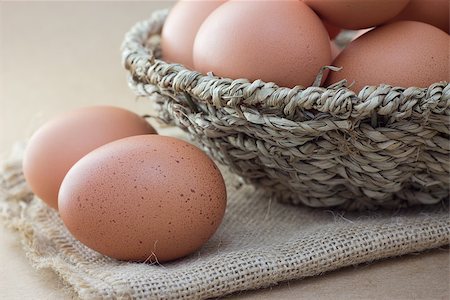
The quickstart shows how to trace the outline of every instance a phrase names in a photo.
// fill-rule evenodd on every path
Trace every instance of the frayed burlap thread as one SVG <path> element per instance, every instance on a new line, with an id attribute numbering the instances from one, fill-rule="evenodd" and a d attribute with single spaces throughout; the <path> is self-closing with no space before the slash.
<path id="1" fill-rule="evenodd" d="M 31 193 L 23 179 L 20 156 L 4 163 L 0 170 L 0 220 L 19 234 L 27 256 L 35 267 L 52 269 L 70 290 L 83 299 L 202 299 L 221 296 L 235 292 L 271 286 L 283 281 L 317 275 L 347 266 L 448 245 L 450 241 L 450 218 L 447 207 L 440 205 L 385 211 L 381 210 L 369 213 L 353 213 L 335 210 L 314 209 L 303 206 L 294 206 L 272 201 L 264 191 L 244 182 L 221 165 L 229 196 L 225 217 L 219 229 L 208 243 L 191 256 L 164 265 L 123 262 L 108 258 L 86 247 L 74 239 L 66 229 L 56 211 L 48 207 Z"/>
<path id="2" fill-rule="evenodd" d="M 160 59 L 159 35 L 168 11 L 157 11 L 148 20 L 137 23 L 126 35 L 122 47 L 122 62 L 129 74 L 129 86 L 137 95 L 149 98 L 159 113 L 154 116 L 167 123 L 176 125 L 189 133 L 192 139 L 213 157 L 250 182 L 282 201 L 316 207 L 339 206 L 348 210 L 382 207 L 395 208 L 421 204 L 432 204 L 448 200 L 450 181 L 450 83 L 438 82 L 426 88 L 381 86 L 367 86 L 357 94 L 343 81 L 327 88 L 317 86 L 285 88 L 259 80 L 253 82 L 243 79 L 218 78 L 212 74 L 205 75 L 189 70 L 178 64 L 167 63 Z"/>

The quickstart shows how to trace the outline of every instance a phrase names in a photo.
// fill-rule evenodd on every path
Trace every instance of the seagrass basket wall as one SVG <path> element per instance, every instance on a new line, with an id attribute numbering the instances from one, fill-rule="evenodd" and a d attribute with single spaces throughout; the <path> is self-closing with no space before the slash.
<path id="1" fill-rule="evenodd" d="M 210 155 L 249 182 L 273 195 L 277 200 L 316 207 L 338 206 L 349 210 L 381 207 L 396 208 L 419 204 L 434 204 L 449 199 L 450 173 L 450 84 L 446 82 L 435 83 L 426 88 L 406 87 L 393 87 L 388 85 L 368 86 L 356 93 L 346 87 L 347 83 L 343 81 L 327 88 L 317 86 L 288 88 L 279 87 L 275 84 L 256 80 L 218 78 L 211 74 L 203 74 L 187 69 L 181 65 L 162 61 L 158 38 L 167 15 L 165 10 L 154 12 L 149 19 L 138 23 L 126 34 L 122 47 L 122 62 L 128 72 L 129 86 L 139 96 L 147 96 L 156 107 L 159 119 L 169 124 L 174 124 L 188 132 L 191 138 Z"/>

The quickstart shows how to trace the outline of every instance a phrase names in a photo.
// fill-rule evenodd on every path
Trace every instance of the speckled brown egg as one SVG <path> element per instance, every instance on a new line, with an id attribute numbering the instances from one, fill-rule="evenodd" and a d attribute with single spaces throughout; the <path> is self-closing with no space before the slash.
<path id="1" fill-rule="evenodd" d="M 347 79 L 349 83 L 355 82 L 351 88 L 358 93 L 365 85 L 374 85 L 387 84 L 392 86 L 407 87 L 427 87 L 435 82 L 450 81 L 449 62 L 450 36 L 436 27 L 425 23 L 410 21 L 401 21 L 376 28 L 364 34 L 349 44 L 337 57 L 333 62 L 333 66 L 344 67 L 340 72 L 330 72 L 325 85 L 334 83 L 343 79 Z"/>
<path id="2" fill-rule="evenodd" d="M 134 113 L 123 108 L 108 106 L 91 106 L 77 109 L 64 113 L 49 121 L 36 131 L 28 143 L 23 160 L 23 171 L 28 184 L 34 193 L 51 207 L 57 209 L 58 190 L 65 175 L 76 162 L 85 155 L 98 147 L 115 140 L 130 136 L 157 133 L 154 129 L 145 119 Z"/>
<path id="3" fill-rule="evenodd" d="M 155 135 L 144 135 L 122 139 L 103 146 L 93 151 L 77 162 L 69 172 L 62 183 L 59 195 L 59 211 L 65 224 L 74 237 L 89 247 L 103 254 L 120 260 L 161 262 L 176 259 L 192 253 L 204 244 L 213 234 L 221 222 L 226 206 L 226 188 L 221 174 L 214 162 L 203 152 L 191 144 L 175 138 Z"/>

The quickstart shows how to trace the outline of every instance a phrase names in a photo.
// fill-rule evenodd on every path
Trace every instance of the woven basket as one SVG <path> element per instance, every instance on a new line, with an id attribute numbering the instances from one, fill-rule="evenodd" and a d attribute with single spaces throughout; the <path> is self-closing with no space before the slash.
<path id="1" fill-rule="evenodd" d="M 450 180 L 449 144 L 450 121 L 450 84 L 446 82 L 435 83 L 426 88 L 404 88 L 385 85 L 365 87 L 359 94 L 347 89 L 345 80 L 326 89 L 318 86 L 285 88 L 258 80 L 251 82 L 245 79 L 230 79 L 201 74 L 177 64 L 170 64 L 160 60 L 159 36 L 167 14 L 165 10 L 153 13 L 150 19 L 138 23 L 126 34 L 122 47 L 122 61 L 129 74 L 129 86 L 138 95 L 150 98 L 156 106 L 159 120 L 181 127 L 211 156 L 251 183 L 273 195 L 278 200 L 315 207 L 338 206 L 349 210 L 382 207 L 396 208 L 418 204 L 434 204 L 448 199 Z"/>

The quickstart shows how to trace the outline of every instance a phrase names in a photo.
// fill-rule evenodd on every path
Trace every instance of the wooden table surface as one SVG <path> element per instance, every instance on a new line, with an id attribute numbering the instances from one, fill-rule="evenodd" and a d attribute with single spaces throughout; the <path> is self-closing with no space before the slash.
<path id="1" fill-rule="evenodd" d="M 120 62 L 120 45 L 124 34 L 134 23 L 147 17 L 157 8 L 169 7 L 174 3 L 162 1 L 132 2 L 64 2 L 60 1 L 38 2 L 0 1 L 0 157 L 6 157 L 14 142 L 26 139 L 39 125 L 58 113 L 80 106 L 106 104 L 124 107 L 139 113 L 145 113 L 149 108 L 145 100 L 137 100 L 126 85 L 125 74 Z M 450 299 L 450 262 L 448 249 L 437 249 L 428 252 L 347 268 L 316 277 L 281 284 L 273 288 L 236 294 L 231 299 L 396 299 Z M 73 295 L 66 292 L 58 278 L 51 270 L 33 270 L 24 254 L 16 235 L 0 226 L 0 299 L 70 299 Z"/>

